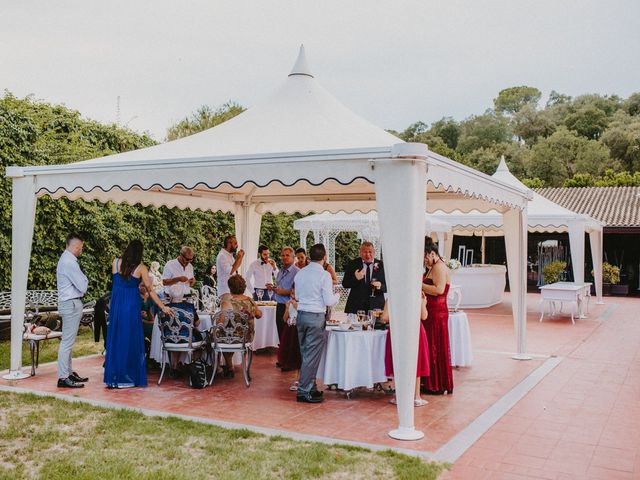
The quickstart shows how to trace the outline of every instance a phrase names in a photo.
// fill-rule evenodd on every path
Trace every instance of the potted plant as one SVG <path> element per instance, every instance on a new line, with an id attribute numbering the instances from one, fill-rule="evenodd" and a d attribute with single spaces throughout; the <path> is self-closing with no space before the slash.
<path id="1" fill-rule="evenodd" d="M 567 263 L 563 261 L 554 261 L 546 265 L 543 269 L 543 275 L 545 284 L 557 283 L 560 279 L 562 274 L 565 270 L 567 266 Z"/>
<path id="2" fill-rule="evenodd" d="M 602 266 L 603 295 L 610 295 L 615 292 L 613 292 L 613 286 L 617 285 L 620 281 L 620 271 L 619 267 L 610 264 L 605 261 Z"/>

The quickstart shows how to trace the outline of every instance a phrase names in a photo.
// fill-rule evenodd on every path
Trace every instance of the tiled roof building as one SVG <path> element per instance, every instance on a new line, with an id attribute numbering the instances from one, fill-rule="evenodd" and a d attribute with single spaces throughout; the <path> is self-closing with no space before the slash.
<path id="1" fill-rule="evenodd" d="M 605 223 L 605 232 L 610 233 L 631 233 L 630 230 L 640 233 L 640 187 L 583 187 L 579 188 L 545 188 L 535 189 L 536 192 L 554 202 L 574 212 L 586 214 Z"/>

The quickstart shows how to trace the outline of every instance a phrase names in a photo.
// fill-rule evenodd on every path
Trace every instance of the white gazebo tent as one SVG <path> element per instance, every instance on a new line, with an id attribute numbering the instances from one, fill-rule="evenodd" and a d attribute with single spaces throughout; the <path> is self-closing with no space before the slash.
<path id="1" fill-rule="evenodd" d="M 307 237 L 309 233 L 313 233 L 315 243 L 323 243 L 327 248 L 329 264 L 335 265 L 335 244 L 337 235 L 341 232 L 355 232 L 360 240 L 371 241 L 374 245 L 377 253 L 379 251 L 380 237 L 380 230 L 377 212 L 373 211 L 366 213 L 355 212 L 351 213 L 340 212 L 336 213 L 324 212 L 308 216 L 294 221 L 294 229 L 300 231 L 300 247 L 307 249 Z M 444 233 L 452 230 L 448 223 L 432 219 L 429 215 L 425 215 L 425 225 L 424 232 L 428 235 L 435 233 L 438 239 L 442 240 L 439 245 L 444 251 Z"/>
<path id="2" fill-rule="evenodd" d="M 533 233 L 552 232 L 568 232 L 569 236 L 573 275 L 575 283 L 584 283 L 585 253 L 585 234 L 589 235 L 596 292 L 598 302 L 602 303 L 602 273 L 603 223 L 586 215 L 576 213 L 561 206 L 530 190 L 533 196 L 527 210 L 528 224 L 528 231 Z M 481 213 L 477 212 L 435 213 L 433 218 L 450 225 L 455 235 L 466 235 L 501 236 L 504 231 L 502 217 L 498 212 Z M 499 180 L 522 189 L 528 189 L 509 171 L 503 156 L 498 167 L 492 178 Z M 453 242 L 453 235 L 448 235 L 445 248 L 445 255 L 450 258 Z"/>
<path id="3" fill-rule="evenodd" d="M 261 218 L 263 212 L 362 211 L 378 210 L 387 267 L 388 291 L 396 301 L 391 303 L 391 322 L 398 324 L 392 343 L 397 388 L 399 427 L 389 435 L 403 439 L 419 439 L 423 434 L 414 428 L 413 390 L 418 338 L 424 214 L 427 202 L 444 210 L 498 210 L 503 213 L 509 256 L 514 266 L 513 311 L 518 340 L 518 357 L 525 358 L 525 303 L 523 278 L 525 269 L 526 207 L 531 194 L 428 151 L 425 145 L 405 143 L 354 114 L 322 88 L 311 73 L 302 47 L 291 74 L 269 99 L 221 125 L 186 138 L 135 151 L 64 165 L 7 168 L 7 176 L 12 178 L 12 310 L 10 378 L 21 378 L 22 325 L 37 197 L 45 195 L 75 199 L 234 212 L 236 231 L 243 249 L 257 251 Z"/>

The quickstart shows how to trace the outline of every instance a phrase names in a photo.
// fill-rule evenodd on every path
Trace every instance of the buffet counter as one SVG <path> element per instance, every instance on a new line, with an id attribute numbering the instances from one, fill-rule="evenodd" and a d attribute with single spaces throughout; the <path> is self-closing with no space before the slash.
<path id="1" fill-rule="evenodd" d="M 486 308 L 501 303 L 506 284 L 506 267 L 503 265 L 485 265 L 475 264 L 473 265 L 459 268 L 451 272 L 451 283 L 460 286 L 462 291 L 462 297 L 459 308 Z"/>

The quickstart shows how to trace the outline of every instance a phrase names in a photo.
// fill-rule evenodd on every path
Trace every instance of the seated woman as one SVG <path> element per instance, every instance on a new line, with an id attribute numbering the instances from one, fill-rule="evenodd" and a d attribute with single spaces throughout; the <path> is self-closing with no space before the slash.
<path id="1" fill-rule="evenodd" d="M 247 288 L 246 282 L 242 276 L 238 275 L 233 275 L 228 279 L 229 294 L 224 294 L 220 300 L 221 310 L 230 310 L 248 314 L 248 324 L 247 341 L 252 342 L 255 330 L 255 318 L 261 318 L 262 313 L 253 299 L 244 294 Z M 233 378 L 234 374 L 232 360 L 233 352 L 228 353 L 224 353 L 225 365 L 223 369 L 225 378 Z"/>

